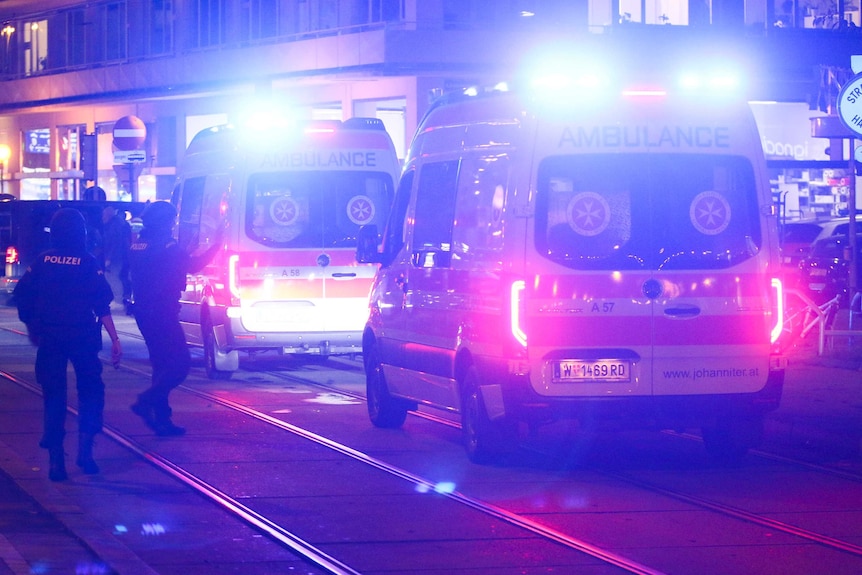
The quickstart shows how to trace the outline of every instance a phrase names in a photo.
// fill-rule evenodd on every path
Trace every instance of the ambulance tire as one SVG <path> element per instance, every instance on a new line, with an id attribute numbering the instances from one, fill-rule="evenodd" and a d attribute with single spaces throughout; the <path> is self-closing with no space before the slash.
<path id="1" fill-rule="evenodd" d="M 377 427 L 390 429 L 399 428 L 404 424 L 409 410 L 416 409 L 416 405 L 404 400 L 392 397 L 388 389 L 382 369 L 379 354 L 375 346 L 371 346 L 364 355 L 365 360 L 367 411 L 372 424 Z"/>
<path id="2" fill-rule="evenodd" d="M 498 420 L 490 420 L 479 388 L 480 378 L 478 372 L 472 365 L 466 372 L 463 380 L 462 391 L 463 396 L 461 409 L 462 433 L 463 440 L 468 457 L 473 463 L 482 464 L 490 464 L 499 462 L 502 458 L 514 451 L 518 444 L 518 431 L 517 422 L 505 418 Z"/>
<path id="3" fill-rule="evenodd" d="M 232 377 L 233 371 L 229 370 L 220 369 L 218 360 L 219 354 L 225 355 L 217 349 L 216 339 L 214 335 L 213 327 L 209 321 L 204 321 L 201 326 L 203 341 L 204 360 L 205 370 L 208 378 L 214 380 L 227 380 Z M 238 351 L 234 351 L 228 353 L 238 355 Z"/>
<path id="4" fill-rule="evenodd" d="M 750 449 L 759 445 L 763 435 L 764 419 L 762 415 L 752 415 L 750 416 L 740 416 L 723 419 L 711 425 L 702 428 L 702 437 L 707 452 L 717 463 L 725 465 L 739 465 Z"/>

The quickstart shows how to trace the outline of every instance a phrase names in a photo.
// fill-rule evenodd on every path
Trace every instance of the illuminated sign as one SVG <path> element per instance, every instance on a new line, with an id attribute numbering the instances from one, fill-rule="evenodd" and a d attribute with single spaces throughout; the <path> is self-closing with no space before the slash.
<path id="1" fill-rule="evenodd" d="M 26 150 L 28 153 L 45 154 L 50 154 L 50 129 L 44 129 L 30 130 L 26 132 L 25 141 Z"/>
<path id="2" fill-rule="evenodd" d="M 729 128 L 719 126 L 665 126 L 659 129 L 652 129 L 647 126 L 597 126 L 589 127 L 579 126 L 573 129 L 566 126 L 561 135 L 558 147 L 593 148 L 602 147 L 621 148 L 661 147 L 680 148 L 686 147 L 705 148 L 729 148 Z"/>
<path id="3" fill-rule="evenodd" d="M 279 169 L 298 169 L 302 168 L 311 169 L 332 169 L 369 168 L 378 166 L 377 153 L 373 151 L 309 151 L 279 154 L 268 154 L 263 157 L 260 164 L 260 168 Z"/>

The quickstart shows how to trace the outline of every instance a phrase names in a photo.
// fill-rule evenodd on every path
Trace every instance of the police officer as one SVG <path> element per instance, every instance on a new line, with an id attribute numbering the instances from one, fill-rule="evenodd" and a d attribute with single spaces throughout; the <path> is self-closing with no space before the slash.
<path id="1" fill-rule="evenodd" d="M 41 254 L 23 275 L 15 289 L 13 299 L 18 308 L 19 319 L 26 324 L 30 341 L 38 347 L 35 364 L 35 376 L 43 391 L 44 415 L 44 431 L 40 446 L 49 450 L 49 478 L 55 482 L 67 479 L 63 448 L 67 403 L 67 365 L 70 361 L 74 368 L 78 393 L 78 410 L 79 448 L 76 463 L 87 474 L 99 473 L 99 468 L 93 458 L 93 441 L 95 434 L 102 430 L 106 388 L 101 377 L 102 367 L 98 354 L 102 346 L 101 326 L 104 325 L 112 343 L 111 358 L 116 368 L 123 353 L 109 308 L 113 293 L 97 261 L 86 249 L 86 222 L 81 213 L 71 208 L 62 208 L 55 213 L 50 224 L 51 249 Z"/>
<path id="2" fill-rule="evenodd" d="M 193 257 L 180 248 L 172 234 L 177 218 L 177 210 L 168 201 L 156 201 L 146 207 L 142 215 L 143 229 L 131 246 L 129 256 L 133 298 L 133 314 L 148 349 L 152 366 L 151 387 L 140 394 L 131 408 L 158 436 L 175 436 L 185 434 L 185 429 L 172 423 L 169 393 L 184 381 L 190 369 L 190 355 L 179 320 L 179 298 L 186 284 L 186 275 L 204 267 L 219 246 L 218 241 L 202 255 Z"/>

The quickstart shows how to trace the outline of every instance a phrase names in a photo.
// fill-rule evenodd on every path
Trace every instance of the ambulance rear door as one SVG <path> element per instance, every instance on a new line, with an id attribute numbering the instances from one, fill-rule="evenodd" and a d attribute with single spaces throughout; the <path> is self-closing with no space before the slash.
<path id="1" fill-rule="evenodd" d="M 243 324 L 251 332 L 318 331 L 361 331 L 367 317 L 367 298 L 375 271 L 374 267 L 357 263 L 354 258 L 355 242 L 359 227 L 366 224 L 376 224 L 382 229 L 394 192 L 393 178 L 389 173 L 364 170 L 297 170 L 253 172 L 247 180 L 243 222 L 244 236 L 239 257 L 238 287 L 244 307 Z"/>
<path id="2" fill-rule="evenodd" d="M 770 347 L 768 253 L 759 164 L 751 159 L 759 142 L 746 119 L 720 109 L 687 113 L 671 103 L 655 103 L 647 107 L 622 105 L 611 115 L 597 114 L 542 126 L 539 133 L 551 133 L 550 144 L 536 157 L 535 261 L 529 260 L 525 288 L 529 353 L 534 366 L 533 387 L 538 393 L 551 396 L 588 396 L 597 397 L 757 392 L 766 382 Z"/>

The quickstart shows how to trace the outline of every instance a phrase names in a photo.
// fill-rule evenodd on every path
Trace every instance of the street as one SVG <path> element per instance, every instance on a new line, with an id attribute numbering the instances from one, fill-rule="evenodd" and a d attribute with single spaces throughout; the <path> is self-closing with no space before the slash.
<path id="1" fill-rule="evenodd" d="M 12 567 L 15 558 L 39 562 L 50 572 L 133 573 L 511 573 L 858 573 L 862 568 L 862 459 L 862 404 L 856 348 L 845 347 L 819 358 L 809 342 L 792 351 L 782 407 L 768 418 L 765 443 L 740 466 L 728 468 L 710 462 L 696 433 L 618 431 L 587 436 L 562 421 L 528 436 L 512 459 L 494 466 L 470 465 L 462 449 L 458 427 L 439 413 L 410 417 L 402 431 L 372 428 L 364 411 L 364 379 L 357 361 L 336 359 L 311 363 L 273 357 L 244 362 L 232 380 L 216 382 L 205 379 L 198 352 L 190 380 L 171 396 L 176 421 L 189 429 L 183 438 L 156 438 L 127 407 L 146 384 L 149 364 L 131 318 L 116 317 L 127 354 L 122 369 L 104 371 L 107 386 L 106 433 L 95 446 L 101 474 L 87 477 L 72 467 L 69 481 L 53 484 L 47 480 L 47 454 L 37 446 L 42 406 L 33 389 L 33 352 L 10 308 L 0 314 L 0 370 L 10 377 L 0 382 L 0 465 L 21 489 L 84 544 L 64 554 L 47 533 L 26 538 L 27 524 L 9 522 L 9 509 L 0 515 L 5 544 L 0 549 L 8 573 L 29 573 Z M 74 454 L 74 418 L 69 418 L 67 452 Z"/>

